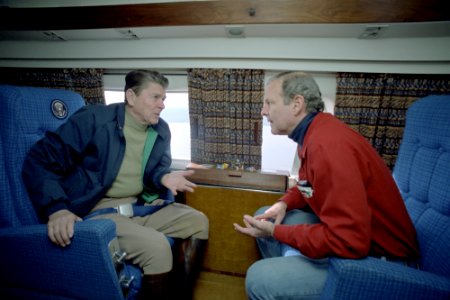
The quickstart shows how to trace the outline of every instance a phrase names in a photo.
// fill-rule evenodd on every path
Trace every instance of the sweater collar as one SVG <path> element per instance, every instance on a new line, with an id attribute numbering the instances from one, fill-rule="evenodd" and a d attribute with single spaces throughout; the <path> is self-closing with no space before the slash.
<path id="1" fill-rule="evenodd" d="M 297 143 L 298 143 L 300 147 L 303 145 L 304 138 L 306 134 L 308 128 L 311 123 L 315 117 L 318 113 L 316 112 L 311 112 L 301 121 L 293 131 L 292 133 L 288 135 L 288 137 Z"/>
<path id="2" fill-rule="evenodd" d="M 158 124 L 152 125 L 148 125 L 148 126 L 153 128 L 158 134 L 158 135 L 164 139 L 169 138 L 170 136 L 170 130 L 168 127 L 167 123 L 161 118 L 160 117 Z M 117 125 L 122 132 L 125 121 L 125 109 L 126 105 L 123 101 L 123 103 L 111 104 L 108 106 L 116 106 L 117 108 L 117 119 L 118 123 Z"/>
<path id="3" fill-rule="evenodd" d="M 145 132 L 149 126 L 147 124 L 143 124 L 139 122 L 134 118 L 128 110 L 126 106 L 125 107 L 125 126 L 129 126 L 139 131 Z"/>

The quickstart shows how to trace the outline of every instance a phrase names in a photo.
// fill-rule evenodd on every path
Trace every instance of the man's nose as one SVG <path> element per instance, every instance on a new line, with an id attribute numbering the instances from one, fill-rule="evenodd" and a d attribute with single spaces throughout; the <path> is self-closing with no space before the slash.
<path id="1" fill-rule="evenodd" d="M 266 107 L 264 104 L 261 110 L 261 113 L 260 113 L 262 117 L 266 116 L 267 114 Z"/>

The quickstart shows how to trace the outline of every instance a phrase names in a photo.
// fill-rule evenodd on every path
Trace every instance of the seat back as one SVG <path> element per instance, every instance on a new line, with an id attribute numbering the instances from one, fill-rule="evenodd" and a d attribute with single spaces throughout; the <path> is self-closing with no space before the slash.
<path id="1" fill-rule="evenodd" d="M 407 111 L 405 128 L 402 142 L 393 174 L 404 200 L 417 232 L 421 257 L 420 263 L 423 270 L 450 277 L 450 95 L 444 96 L 429 96 L 415 102 Z"/>
<path id="2" fill-rule="evenodd" d="M 70 91 L 44 88 L 22 87 L 6 85 L 0 85 L 0 118 L 1 122 L 0 135 L 0 228 L 6 227 L 35 224 L 39 222 L 22 180 L 21 172 L 24 159 L 31 146 L 49 130 L 54 130 L 67 120 L 69 116 L 84 105 L 84 99 L 78 94 Z"/>

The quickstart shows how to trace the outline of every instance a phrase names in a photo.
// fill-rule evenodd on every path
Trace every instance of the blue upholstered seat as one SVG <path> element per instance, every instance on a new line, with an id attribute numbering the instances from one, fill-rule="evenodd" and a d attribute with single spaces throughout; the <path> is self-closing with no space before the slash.
<path id="1" fill-rule="evenodd" d="M 450 299 L 450 96 L 429 96 L 415 102 L 407 111 L 405 131 L 393 174 L 417 231 L 421 256 L 420 263 L 420 270 L 374 258 L 368 258 L 360 260 L 331 259 L 330 264 L 329 275 L 323 292 L 322 299 L 366 299 L 386 300 L 391 299 Z"/>
<path id="2" fill-rule="evenodd" d="M 0 213 L 0 298 L 9 299 L 124 299 L 115 268 L 107 246 L 115 237 L 115 224 L 109 220 L 90 220 L 76 223 L 74 240 L 69 247 L 62 248 L 53 244 L 48 238 L 46 225 L 40 224 L 22 182 L 21 171 L 24 158 L 30 146 L 40 138 L 46 130 L 54 130 L 69 117 L 52 113 L 52 103 L 56 98 L 66 104 L 68 116 L 83 106 L 84 102 L 80 95 L 69 91 L 40 88 L 20 87 L 1 85 L 0 90 Z"/>

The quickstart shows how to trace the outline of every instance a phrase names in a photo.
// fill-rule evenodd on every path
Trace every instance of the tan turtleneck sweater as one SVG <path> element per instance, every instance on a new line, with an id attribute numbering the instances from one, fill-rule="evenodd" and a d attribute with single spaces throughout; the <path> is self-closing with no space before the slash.
<path id="1" fill-rule="evenodd" d="M 126 109 L 125 114 L 124 134 L 126 142 L 126 148 L 124 158 L 118 174 L 113 184 L 106 194 L 107 197 L 120 198 L 136 196 L 140 194 L 143 190 L 142 177 L 142 169 L 143 151 L 147 136 L 147 125 L 139 123 Z"/>

